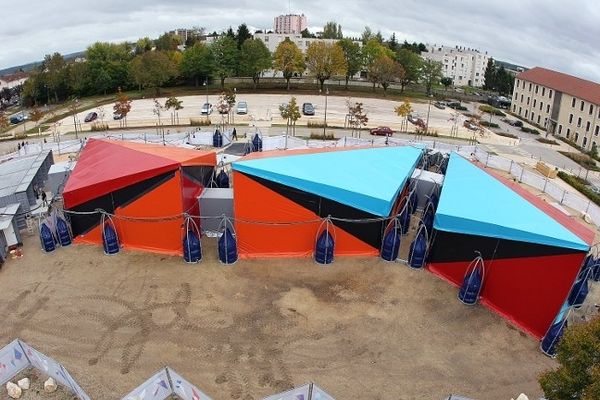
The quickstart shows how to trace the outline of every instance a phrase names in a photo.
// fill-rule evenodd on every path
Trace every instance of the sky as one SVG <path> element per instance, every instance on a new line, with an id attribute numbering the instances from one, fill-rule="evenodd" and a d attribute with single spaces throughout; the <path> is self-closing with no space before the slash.
<path id="1" fill-rule="evenodd" d="M 529 67 L 541 66 L 600 82 L 600 4 L 595 0 L 506 0 L 500 1 L 462 0 L 443 1 L 437 0 L 328 0 L 287 1 L 177 0 L 29 0 L 4 17 L 0 29 L 0 69 L 41 60 L 44 55 L 55 51 L 65 54 L 83 50 L 94 41 L 133 41 L 145 36 L 153 38 L 168 30 L 197 26 L 206 28 L 208 32 L 225 30 L 231 25 L 234 29 L 244 21 L 249 27 L 257 29 L 272 29 L 274 16 L 290 13 L 306 14 L 310 31 L 321 30 L 326 21 L 334 21 L 342 25 L 344 36 L 359 36 L 367 25 L 375 32 L 380 31 L 387 40 L 394 31 L 399 42 L 405 40 L 435 44 L 456 45 L 479 49 L 497 59 Z"/>

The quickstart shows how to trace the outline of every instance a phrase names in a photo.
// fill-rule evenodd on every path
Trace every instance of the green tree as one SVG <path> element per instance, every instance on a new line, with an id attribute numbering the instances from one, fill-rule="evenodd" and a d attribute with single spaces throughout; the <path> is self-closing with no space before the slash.
<path id="1" fill-rule="evenodd" d="M 395 32 L 393 32 L 388 42 L 387 43 L 388 48 L 393 51 L 395 52 L 397 51 L 399 46 L 398 42 L 396 38 Z"/>
<path id="2" fill-rule="evenodd" d="M 103 69 L 100 72 L 95 78 L 94 84 L 95 84 L 96 89 L 104 94 L 106 94 L 108 90 L 112 87 L 113 82 L 111 77 L 108 71 Z"/>
<path id="3" fill-rule="evenodd" d="M 239 68 L 241 76 L 252 76 L 254 87 L 256 90 L 260 78 L 265 70 L 271 69 L 272 63 L 271 54 L 265 44 L 260 39 L 247 39 L 242 45 L 240 53 L 240 64 Z"/>
<path id="4" fill-rule="evenodd" d="M 296 97 L 292 97 L 288 103 L 279 106 L 280 114 L 286 121 L 286 136 L 289 132 L 290 125 L 292 128 L 293 136 L 295 136 L 295 128 L 296 122 L 301 116 L 300 110 L 297 102 Z"/>
<path id="5" fill-rule="evenodd" d="M 286 80 L 288 91 L 290 88 L 290 79 L 296 74 L 300 74 L 304 71 L 305 67 L 304 57 L 302 53 L 295 43 L 291 42 L 288 38 L 278 45 L 273 55 L 273 66 L 276 71 L 282 72 L 283 76 Z"/>
<path id="6" fill-rule="evenodd" d="M 6 129 L 9 125 L 9 121 L 4 112 L 2 111 L 0 111 L 0 131 L 2 131 Z"/>
<path id="7" fill-rule="evenodd" d="M 386 56 L 390 58 L 394 58 L 394 53 L 388 48 L 380 43 L 374 38 L 372 38 L 363 46 L 362 51 L 363 58 L 366 71 L 371 71 L 375 68 L 374 64 L 377 59 L 383 56 Z M 378 82 L 377 79 L 373 80 L 369 78 L 369 74 L 366 75 L 373 84 L 373 90 L 375 90 L 375 86 Z"/>
<path id="8" fill-rule="evenodd" d="M 235 40 L 236 38 L 235 32 L 233 30 L 231 26 L 230 26 L 226 32 L 225 36 L 229 37 L 230 38 Z"/>
<path id="9" fill-rule="evenodd" d="M 365 26 L 364 30 L 361 36 L 361 40 L 363 45 L 366 45 L 370 40 L 375 38 L 375 37 L 370 27 L 366 26 Z"/>
<path id="10" fill-rule="evenodd" d="M 236 36 L 237 45 L 238 49 L 241 49 L 243 44 L 249 39 L 253 37 L 252 36 L 246 24 L 242 22 L 242 24 L 238 26 Z"/>
<path id="11" fill-rule="evenodd" d="M 173 51 L 177 50 L 178 46 L 182 44 L 180 40 L 179 36 L 166 32 L 155 40 L 156 50 L 163 51 Z"/>
<path id="12" fill-rule="evenodd" d="M 305 29 L 301 31 L 301 34 L 302 38 L 316 38 L 316 35 L 312 34 L 308 29 L 309 28 L 305 28 Z"/>
<path id="13" fill-rule="evenodd" d="M 444 87 L 446 91 L 453 83 L 453 82 L 452 78 L 448 77 L 443 77 L 440 81 L 440 82 Z"/>
<path id="14" fill-rule="evenodd" d="M 46 76 L 46 83 L 50 91 L 54 94 L 55 102 L 58 102 L 59 98 L 59 92 L 62 86 L 68 86 L 67 81 L 66 69 L 65 68 L 66 64 L 63 57 L 60 53 L 55 52 L 51 55 L 46 55 L 43 62 L 43 70 Z"/>
<path id="15" fill-rule="evenodd" d="M 171 124 L 174 125 L 179 123 L 178 112 L 179 110 L 183 109 L 182 103 L 183 102 L 175 97 L 169 97 L 165 102 L 164 109 L 169 110 L 173 110 L 171 114 Z"/>
<path id="16" fill-rule="evenodd" d="M 170 59 L 164 52 L 158 51 L 152 51 L 137 56 L 131 61 L 130 68 L 131 74 L 140 89 L 149 88 L 155 89 L 157 96 L 160 92 L 160 87 L 172 78 L 175 74 L 175 69 Z"/>
<path id="17" fill-rule="evenodd" d="M 207 81 L 212 74 L 214 69 L 214 62 L 211 50 L 201 42 L 197 42 L 193 46 L 188 48 L 183 52 L 180 67 L 181 73 L 186 77 L 193 80 L 196 87 L 199 86 L 200 81 Z"/>
<path id="18" fill-rule="evenodd" d="M 412 112 L 413 111 L 411 103 L 407 101 L 405 101 L 400 105 L 394 108 L 395 114 L 403 118 L 401 125 L 401 130 L 407 131 L 408 122 L 407 118 Z"/>
<path id="19" fill-rule="evenodd" d="M 222 89 L 224 89 L 224 83 L 226 78 L 234 75 L 237 70 L 238 64 L 238 51 L 236 41 L 231 37 L 227 35 L 224 35 L 215 40 L 210 47 L 215 64 L 214 72 L 220 79 Z"/>
<path id="20" fill-rule="evenodd" d="M 413 52 L 405 48 L 403 48 L 398 51 L 396 58 L 397 60 L 403 68 L 405 72 L 404 78 L 401 82 L 401 92 L 403 92 L 405 88 L 408 84 L 415 83 L 419 81 L 421 77 L 421 72 L 423 60 L 420 56 Z"/>
<path id="21" fill-rule="evenodd" d="M 496 81 L 496 90 L 502 95 L 509 95 L 512 93 L 514 85 L 514 76 L 507 72 L 503 65 L 496 71 L 495 83 Z"/>
<path id="22" fill-rule="evenodd" d="M 138 39 L 135 45 L 135 54 L 138 55 L 152 50 L 152 43 L 151 39 L 147 37 L 143 37 L 143 38 Z"/>
<path id="23" fill-rule="evenodd" d="M 425 60 L 423 63 L 421 73 L 421 79 L 426 88 L 428 95 L 431 95 L 432 89 L 433 86 L 439 83 L 442 77 L 442 63 L 430 60 Z"/>
<path id="24" fill-rule="evenodd" d="M 384 97 L 391 82 L 402 80 L 404 73 L 402 66 L 396 61 L 384 54 L 382 54 L 374 60 L 368 71 L 368 77 L 371 82 L 380 84 L 384 91 Z"/>
<path id="25" fill-rule="evenodd" d="M 307 68 L 317 79 L 320 83 L 321 90 L 323 90 L 324 81 L 331 78 L 333 76 L 343 76 L 346 74 L 347 68 L 343 50 L 337 43 L 332 44 L 321 41 L 316 41 L 309 45 L 306 52 L 306 62 Z"/>
<path id="26" fill-rule="evenodd" d="M 348 114 L 350 117 L 350 124 L 352 127 L 352 131 L 351 133 L 354 138 L 355 131 L 358 131 L 358 136 L 360 139 L 360 133 L 362 128 L 366 126 L 369 120 L 366 112 L 364 111 L 362 102 L 351 103 L 349 99 L 347 102 L 348 110 Z"/>
<path id="27" fill-rule="evenodd" d="M 486 90 L 495 90 L 496 86 L 497 86 L 496 77 L 496 69 L 493 58 L 489 58 L 488 61 L 484 75 L 484 84 L 483 88 Z"/>
<path id="28" fill-rule="evenodd" d="M 339 25 L 335 22 L 334 21 L 330 21 L 325 24 L 323 31 L 322 38 L 325 39 L 341 39 L 343 38 L 341 25 Z"/>
<path id="29" fill-rule="evenodd" d="M 344 38 L 339 41 L 338 44 L 342 49 L 347 68 L 346 67 L 345 82 L 345 89 L 348 90 L 348 85 L 349 79 L 355 75 L 360 72 L 363 66 L 363 58 L 361 49 L 359 44 L 354 42 L 348 38 Z"/>
<path id="30" fill-rule="evenodd" d="M 78 96 L 82 96 L 90 92 L 91 92 L 91 83 L 89 69 L 89 62 L 83 63 L 71 63 L 68 67 L 68 81 L 69 89 L 70 93 Z"/>
<path id="31" fill-rule="evenodd" d="M 104 87 L 99 90 L 95 87 L 95 81 L 98 76 L 105 73 L 109 74 L 111 78 L 111 82 L 106 91 L 111 91 L 115 90 L 119 87 L 123 88 L 132 87 L 131 78 L 129 74 L 129 63 L 132 58 L 132 51 L 129 45 L 122 43 L 118 44 L 102 42 L 96 42 L 87 48 L 86 52 L 87 78 L 89 82 L 90 92 L 87 94 L 100 93 L 104 93 Z"/>
<path id="32" fill-rule="evenodd" d="M 573 325 L 567 328 L 557 347 L 557 360 L 560 366 L 556 369 L 547 371 L 540 376 L 539 382 L 547 399 L 554 400 L 596 400 L 600 398 L 600 318 L 596 318 L 586 323 Z"/>

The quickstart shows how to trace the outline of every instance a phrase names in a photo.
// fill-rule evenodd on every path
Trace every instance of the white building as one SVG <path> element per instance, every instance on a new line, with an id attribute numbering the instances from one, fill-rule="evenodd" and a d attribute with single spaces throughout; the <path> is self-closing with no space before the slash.
<path id="1" fill-rule="evenodd" d="M 440 62 L 442 63 L 442 72 L 444 76 L 452 79 L 455 86 L 469 86 L 480 87 L 484 85 L 484 76 L 489 58 L 487 52 L 483 53 L 477 50 L 459 46 L 452 47 L 433 44 L 426 47 L 428 51 L 421 54 L 424 59 Z"/>
<path id="2" fill-rule="evenodd" d="M 25 72 L 19 71 L 12 74 L 8 74 L 0 77 L 0 90 L 6 88 L 10 89 L 23 84 L 28 78 L 29 74 Z"/>
<path id="3" fill-rule="evenodd" d="M 288 34 L 266 33 L 256 33 L 253 37 L 260 40 L 264 43 L 271 53 L 275 51 L 278 45 L 285 40 L 288 39 L 297 45 L 302 52 L 305 53 L 309 45 L 314 42 L 336 43 L 340 40 L 336 39 L 307 38 L 303 38 L 301 34 Z M 354 43 L 362 44 L 358 41 Z"/>
<path id="4" fill-rule="evenodd" d="M 288 14 L 286 15 L 280 15 L 274 18 L 274 32 L 281 34 L 299 34 L 307 28 L 307 20 L 304 14 L 299 15 L 293 14 Z"/>

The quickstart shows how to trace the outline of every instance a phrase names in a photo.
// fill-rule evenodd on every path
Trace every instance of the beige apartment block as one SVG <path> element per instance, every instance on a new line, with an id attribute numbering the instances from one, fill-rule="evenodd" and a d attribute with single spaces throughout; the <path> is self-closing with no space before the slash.
<path id="1" fill-rule="evenodd" d="M 516 75 L 511 108 L 511 112 L 538 126 L 548 133 L 570 139 L 586 150 L 590 150 L 594 144 L 600 145 L 600 84 L 548 69 L 537 67 Z"/>
<path id="2" fill-rule="evenodd" d="M 427 45 L 427 52 L 424 52 L 420 55 L 425 59 L 442 63 L 442 70 L 443 76 L 451 78 L 455 86 L 467 86 L 480 87 L 484 85 L 485 81 L 484 76 L 489 58 L 487 52 L 482 53 L 478 50 L 460 46 L 451 47 L 433 44 L 435 45 Z"/>

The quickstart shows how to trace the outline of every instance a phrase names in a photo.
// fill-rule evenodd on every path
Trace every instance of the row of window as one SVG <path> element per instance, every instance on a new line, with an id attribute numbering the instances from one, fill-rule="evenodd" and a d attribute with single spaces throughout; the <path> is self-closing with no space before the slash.
<path id="1" fill-rule="evenodd" d="M 534 88 L 533 83 L 528 83 L 528 91 L 531 92 L 533 88 L 535 92 L 535 94 L 539 94 L 540 88 L 540 87 L 537 83 Z M 546 95 L 546 87 L 542 86 L 541 85 L 541 95 L 544 96 Z M 553 93 L 553 89 L 548 89 L 548 98 L 552 98 Z M 525 89 L 526 85 L 526 81 L 521 81 L 522 85 L 522 88 Z M 519 83 L 517 81 L 516 87 L 518 88 L 519 87 Z"/>
<path id="2" fill-rule="evenodd" d="M 539 110 L 543 112 L 544 104 L 541 100 L 539 103 Z M 550 104 L 546 104 L 546 113 L 549 113 L 550 111 Z M 534 108 L 537 107 L 537 99 L 534 99 L 533 102 L 533 106 Z M 520 98 L 521 103 L 522 103 L 524 99 L 524 95 L 522 94 L 521 93 Z M 527 97 L 526 104 L 527 105 L 531 104 L 530 103 L 530 97 Z M 518 93 L 515 93 L 515 98 L 518 98 Z"/>
<path id="3" fill-rule="evenodd" d="M 593 115 L 594 109 L 594 104 L 589 104 L 589 109 L 588 113 L 589 115 Z M 584 111 L 585 107 L 585 103 L 584 100 L 580 100 L 580 111 Z M 574 96 L 572 99 L 572 108 L 575 108 L 577 100 Z M 600 117 L 600 111 L 599 113 L 599 119 Z"/>

